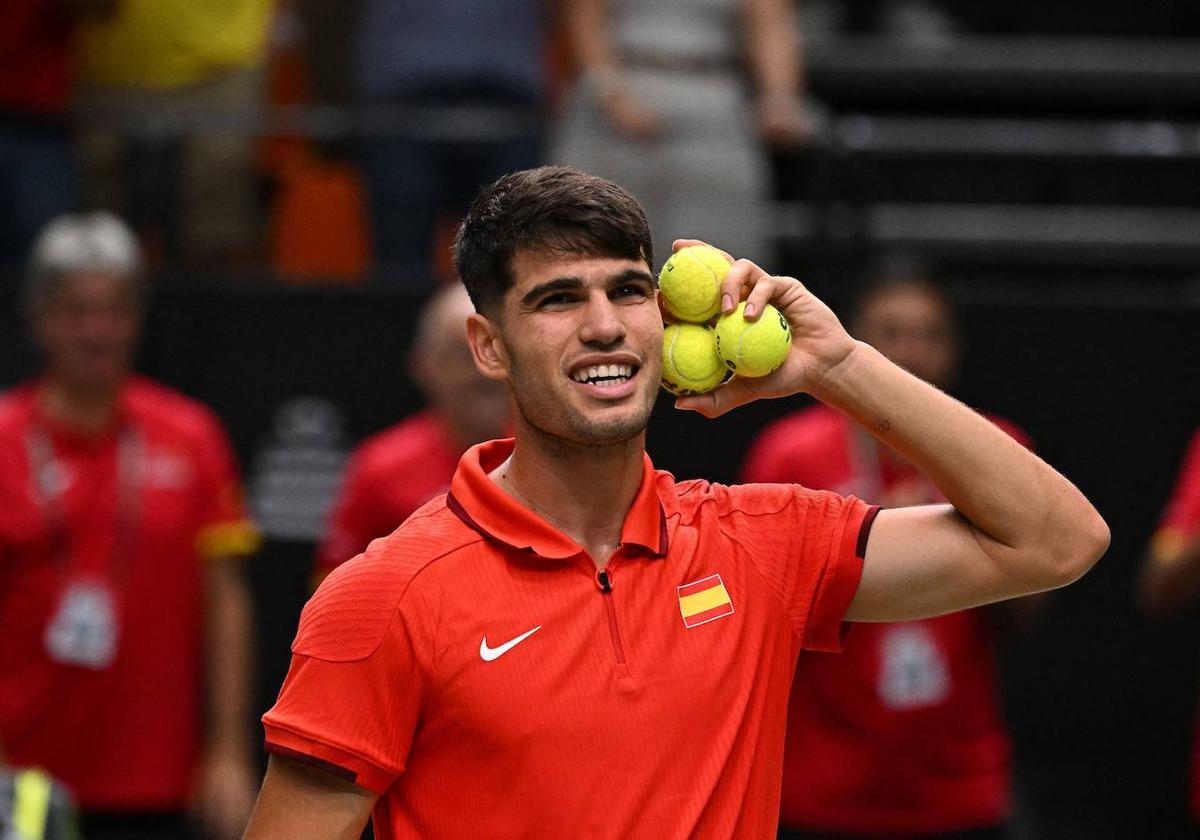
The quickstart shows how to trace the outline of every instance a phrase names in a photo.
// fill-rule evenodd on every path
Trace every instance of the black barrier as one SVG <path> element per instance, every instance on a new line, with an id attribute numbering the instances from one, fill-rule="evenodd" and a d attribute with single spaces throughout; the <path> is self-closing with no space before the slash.
<path id="1" fill-rule="evenodd" d="M 1184 825 L 1185 769 L 1195 689 L 1198 630 L 1193 620 L 1157 625 L 1138 616 L 1131 596 L 1136 565 L 1167 493 L 1189 432 L 1200 423 L 1200 388 L 1196 388 L 1198 313 L 1193 309 L 1103 307 L 1048 300 L 1018 305 L 965 300 L 961 310 L 967 345 L 960 395 L 969 403 L 1019 423 L 1033 435 L 1040 453 L 1077 482 L 1105 514 L 1114 532 L 1111 551 L 1091 575 L 1055 597 L 1044 625 L 1033 637 L 1006 650 L 1006 695 L 1020 763 L 1025 805 L 1045 837 L 1168 837 Z M 246 470 L 251 501 L 270 524 L 271 538 L 252 571 L 259 607 L 261 675 L 259 707 L 273 699 L 286 666 L 287 648 L 307 586 L 315 534 L 320 501 L 332 491 L 340 461 L 354 442 L 418 408 L 420 398 L 406 377 L 404 358 L 418 302 L 400 295 L 346 290 L 302 290 L 263 286 L 166 286 L 154 301 L 140 366 L 148 373 L 211 404 L 226 422 Z M 656 408 L 647 446 L 657 465 L 681 477 L 733 481 L 746 448 L 765 423 L 805 404 L 803 397 L 750 405 L 714 422 L 674 411 L 665 397 Z M 10 294 L 0 310 L 0 388 L 14 383 L 31 370 L 32 357 L 19 339 L 20 321 Z M 285 510 L 281 490 L 297 490 L 298 511 Z"/>

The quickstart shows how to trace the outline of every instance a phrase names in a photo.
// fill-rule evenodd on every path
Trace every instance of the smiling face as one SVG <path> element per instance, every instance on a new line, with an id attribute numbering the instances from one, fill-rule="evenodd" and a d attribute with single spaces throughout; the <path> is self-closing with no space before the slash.
<path id="1" fill-rule="evenodd" d="M 876 292 L 862 302 L 858 316 L 856 334 L 901 367 L 930 383 L 942 388 L 948 387 L 953 383 L 958 361 L 958 348 L 953 314 L 947 302 L 930 287 L 918 282 L 891 286 Z"/>
<path id="2" fill-rule="evenodd" d="M 129 372 L 140 331 L 140 309 L 134 285 L 124 278 L 102 273 L 81 272 L 60 279 L 50 297 L 40 305 L 33 317 L 33 328 L 36 339 L 46 357 L 49 375 L 77 389 L 92 391 L 115 389 Z"/>
<path id="3" fill-rule="evenodd" d="M 550 436 L 578 444 L 604 446 L 631 440 L 643 433 L 658 391 L 661 373 L 662 322 L 654 282 L 645 261 L 610 257 L 577 255 L 537 251 L 518 251 L 512 261 L 513 286 L 506 292 L 498 312 L 491 318 L 472 315 L 468 332 L 479 368 L 490 378 L 507 380 L 517 410 L 519 422 Z"/>

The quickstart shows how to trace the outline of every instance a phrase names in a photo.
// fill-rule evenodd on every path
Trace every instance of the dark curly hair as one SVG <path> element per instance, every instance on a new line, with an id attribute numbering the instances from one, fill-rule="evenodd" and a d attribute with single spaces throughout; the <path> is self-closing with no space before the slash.
<path id="1" fill-rule="evenodd" d="M 511 173 L 484 188 L 474 201 L 458 230 L 454 246 L 454 263 L 477 311 L 484 314 L 496 314 L 505 293 L 513 286 L 512 259 L 518 250 L 638 259 L 652 265 L 653 256 L 648 222 L 641 204 L 629 192 L 611 182 L 565 166 L 548 166 Z"/>

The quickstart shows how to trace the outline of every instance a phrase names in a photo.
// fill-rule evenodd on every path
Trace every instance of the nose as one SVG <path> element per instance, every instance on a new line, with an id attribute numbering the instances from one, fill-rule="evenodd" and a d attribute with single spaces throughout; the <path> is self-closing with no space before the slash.
<path id="1" fill-rule="evenodd" d="M 603 291 L 598 290 L 590 295 L 582 313 L 583 319 L 580 329 L 579 336 L 582 343 L 593 346 L 611 346 L 619 343 L 625 338 L 626 329 L 618 308 Z"/>

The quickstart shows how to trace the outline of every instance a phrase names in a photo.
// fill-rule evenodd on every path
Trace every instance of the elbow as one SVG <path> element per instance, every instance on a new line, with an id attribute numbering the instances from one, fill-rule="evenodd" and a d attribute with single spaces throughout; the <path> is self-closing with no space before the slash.
<path id="1" fill-rule="evenodd" d="M 1092 569 L 1108 549 L 1111 539 L 1109 527 L 1103 518 L 1095 509 L 1088 505 L 1087 509 L 1063 534 L 1061 530 L 1053 540 L 1048 555 L 1053 558 L 1048 571 L 1050 578 L 1048 588 L 1058 588 L 1075 582 Z"/>

